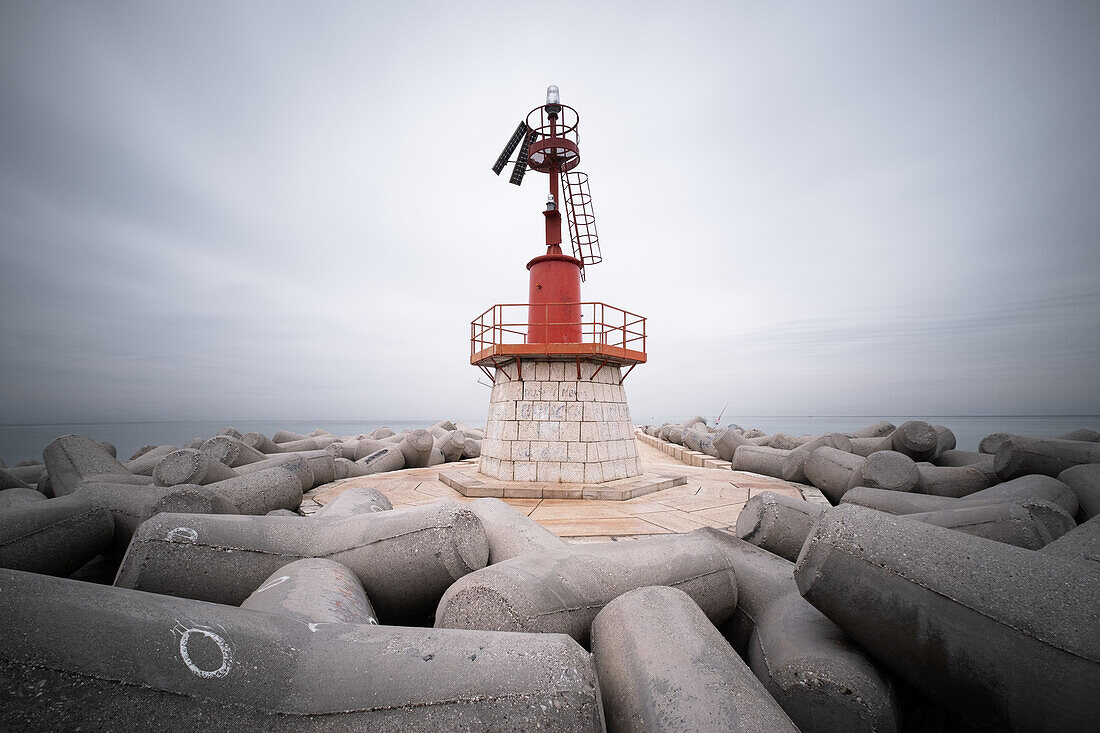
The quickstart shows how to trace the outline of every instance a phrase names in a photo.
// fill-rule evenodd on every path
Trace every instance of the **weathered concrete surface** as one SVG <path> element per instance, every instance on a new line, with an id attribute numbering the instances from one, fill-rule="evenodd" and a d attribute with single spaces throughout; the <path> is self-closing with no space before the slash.
<path id="1" fill-rule="evenodd" d="M 508 504 L 496 498 L 478 498 L 466 506 L 477 515 L 485 531 L 489 545 L 488 565 L 492 565 L 531 552 L 537 552 L 559 550 L 565 547 L 565 542 L 559 537 L 532 520 Z"/>
<path id="2" fill-rule="evenodd" d="M 783 460 L 781 471 L 781 477 L 785 480 L 800 483 L 810 483 L 804 472 L 804 464 L 806 459 L 813 450 L 819 447 L 829 447 L 848 452 L 852 452 L 852 440 L 846 436 L 836 433 L 829 433 L 808 441 L 794 449 Z"/>
<path id="3" fill-rule="evenodd" d="M 844 495 L 843 502 L 860 505 L 893 514 L 908 514 L 941 510 L 977 503 L 990 503 L 1015 500 L 1040 500 L 1053 502 L 1065 509 L 1072 516 L 1077 512 L 1078 504 L 1076 495 L 1068 486 L 1054 478 L 1041 475 L 1031 475 L 1010 481 L 958 498 L 886 491 L 861 487 L 854 488 Z"/>
<path id="4" fill-rule="evenodd" d="M 1030 438 L 1019 436 L 1011 436 L 1000 444 L 995 455 L 994 463 L 997 474 L 1004 481 L 1030 474 L 1041 474 L 1053 477 L 1076 465 L 1095 463 L 1100 463 L 1100 444 L 1089 441 L 1076 441 Z"/>
<path id="5" fill-rule="evenodd" d="M 19 505 L 43 501 L 47 499 L 41 492 L 31 488 L 27 488 L 13 487 L 0 490 L 0 510 L 2 510 Z"/>
<path id="6" fill-rule="evenodd" d="M 789 561 L 795 561 L 814 523 L 824 509 L 821 505 L 768 491 L 750 497 L 738 517 L 736 525 L 736 533 L 740 538 Z"/>
<path id="7" fill-rule="evenodd" d="M 721 623 L 733 613 L 737 596 L 736 578 L 724 556 L 706 534 L 696 532 L 621 542 L 572 545 L 560 550 L 530 553 L 484 568 L 457 580 L 442 597 L 435 616 L 437 628 L 480 628 L 490 630 L 566 633 L 587 646 L 591 623 L 600 609 L 614 598 L 632 589 L 652 585 L 666 585 L 686 591 L 714 623 Z"/>
<path id="8" fill-rule="evenodd" d="M 764 446 L 742 445 L 735 450 L 731 470 L 746 471 L 782 479 L 783 475 L 782 465 L 784 460 L 790 453 L 791 449 L 781 449 Z"/>
<path id="9" fill-rule="evenodd" d="M 227 466 L 234 468 L 266 459 L 265 454 L 239 439 L 226 435 L 219 435 L 205 441 L 199 450 Z"/>
<path id="10" fill-rule="evenodd" d="M 306 558 L 285 565 L 270 576 L 241 604 L 241 608 L 271 613 L 309 623 L 337 623 L 378 624 L 377 619 L 359 580 L 352 571 L 340 563 L 322 558 Z"/>
<path id="11" fill-rule="evenodd" d="M 224 516 L 181 514 L 160 514 L 144 523 L 138 531 L 121 566 L 115 585 L 238 606 L 262 581 L 287 563 L 308 557 L 321 557 L 341 562 L 356 573 L 384 624 L 420 624 L 430 615 L 445 590 L 458 578 L 486 564 L 489 545 L 480 521 L 471 511 L 453 502 L 444 504 L 357 515 L 344 519 Z"/>
<path id="12" fill-rule="evenodd" d="M 919 489 L 921 493 L 938 496 L 961 498 L 990 487 L 994 482 L 989 476 L 976 467 L 972 466 L 953 467 L 919 464 L 915 467 L 919 473 Z"/>
<path id="13" fill-rule="evenodd" d="M 1071 488 L 1078 500 L 1078 520 L 1083 522 L 1088 520 L 1100 513 L 1100 464 L 1085 464 L 1069 468 L 1059 473 L 1057 479 Z"/>
<path id="14" fill-rule="evenodd" d="M 367 513 L 367 514 L 382 511 L 389 511 L 393 509 L 391 502 L 382 492 L 370 487 L 355 487 L 344 490 L 341 494 L 318 510 L 314 516 L 328 520 L 341 519 Z"/>
<path id="15" fill-rule="evenodd" d="M 265 435 L 257 432 L 251 432 L 243 435 L 240 440 L 246 445 L 255 449 L 266 455 L 276 453 L 282 452 L 281 447 L 276 443 Z"/>
<path id="16" fill-rule="evenodd" d="M 917 464 L 907 455 L 894 451 L 876 451 L 868 456 L 859 467 L 857 474 L 852 476 L 852 486 L 862 486 L 902 492 L 908 492 L 916 490 L 920 482 L 921 477 Z"/>
<path id="17" fill-rule="evenodd" d="M 177 450 L 176 446 L 168 445 L 160 445 L 142 453 L 139 457 L 129 460 L 123 464 L 128 471 L 136 475 L 152 476 L 155 468 L 163 458 Z"/>
<path id="18" fill-rule="evenodd" d="M 368 475 L 370 474 L 400 470 L 406 467 L 404 453 L 399 447 L 391 445 L 368 455 L 356 461 L 365 471 Z"/>
<path id="19" fill-rule="evenodd" d="M 1022 549 L 847 504 L 830 510 L 818 521 L 793 573 L 802 595 L 877 657 L 934 702 L 991 729 L 1049 731 L 1088 730 L 1100 717 L 1100 634 L 1096 633 L 1100 594 L 1100 570 L 1095 565 Z"/>
<path id="20" fill-rule="evenodd" d="M 1090 562 L 1100 568 L 1100 514 L 1068 532 L 1044 547 L 1039 552 L 1046 555 L 1051 555 L 1073 560 Z"/>
<path id="21" fill-rule="evenodd" d="M 838 503 L 846 491 L 856 485 L 861 476 L 860 471 L 866 459 L 828 446 L 823 446 L 814 449 L 804 461 L 803 470 L 808 480 L 821 491 L 834 504 Z"/>
<path id="22" fill-rule="evenodd" d="M 404 466 L 408 468 L 424 467 L 428 465 L 434 445 L 433 435 L 428 430 L 416 430 L 406 436 L 398 445 L 404 457 Z"/>
<path id="23" fill-rule="evenodd" d="M 219 461 L 211 455 L 195 449 L 184 448 L 169 454 L 158 461 L 152 473 L 154 484 L 158 486 L 171 486 L 183 484 L 204 485 L 233 478 L 238 475 L 234 470 Z"/>
<path id="24" fill-rule="evenodd" d="M 872 438 L 883 437 L 889 435 L 896 429 L 894 425 L 888 421 L 883 420 L 871 425 L 848 434 L 854 438 Z"/>
<path id="25" fill-rule="evenodd" d="M 50 575 L 67 576 L 109 547 L 113 536 L 114 522 L 109 512 L 79 496 L 65 496 L 44 501 L 14 505 L 0 513 L 0 567 Z"/>
<path id="26" fill-rule="evenodd" d="M 1031 500 L 1019 500 L 988 504 L 973 504 L 929 512 L 906 514 L 906 518 L 962 532 L 978 537 L 1032 550 L 1038 550 L 1077 526 L 1074 520 L 1063 508 L 1051 502 Z"/>
<path id="27" fill-rule="evenodd" d="M 0 614 L 7 628 L 36 632 L 0 634 L 0 688 L 8 691 L 0 708 L 0 727 L 6 730 L 199 731 L 454 731 L 602 731 L 598 684 L 592 659 L 572 640 L 559 635 L 525 635 L 335 623 L 312 624 L 255 611 L 10 571 L 0 571 Z"/>
<path id="28" fill-rule="evenodd" d="M 121 561 L 134 534 L 143 522 L 156 514 L 164 512 L 199 514 L 239 514 L 237 507 L 225 498 L 205 487 L 185 484 L 170 487 L 138 486 L 100 482 L 81 482 L 73 495 L 110 512 L 113 522 L 113 537 L 108 555 L 116 568 Z"/>
<path id="29" fill-rule="evenodd" d="M 233 470 L 239 475 L 245 475 L 277 466 L 281 467 L 297 476 L 303 492 L 311 489 L 318 485 L 316 478 L 300 453 L 288 453 L 274 455 L 263 460 L 241 466 Z"/>
<path id="30" fill-rule="evenodd" d="M 620 732 L 735 731 L 745 733 L 799 732 L 797 728 L 696 604 L 682 591 L 667 587 L 645 587 L 622 594 L 599 612 L 592 625 L 592 649 L 600 682 L 609 731 Z"/>
<path id="31" fill-rule="evenodd" d="M 120 462 L 95 441 L 84 435 L 71 434 L 59 437 L 46 446 L 43 452 L 45 467 L 49 474 L 51 488 L 55 496 L 62 496 L 71 493 L 81 481 L 109 475 L 134 476 Z"/>
<path id="32" fill-rule="evenodd" d="M 767 689 L 803 733 L 864 732 L 890 733 L 902 728 L 902 709 L 893 676 L 824 615 L 801 597 L 793 579 L 794 564 L 718 530 L 706 530 L 728 558 L 738 577 L 739 591 L 737 614 L 722 629 Z"/>
<path id="33" fill-rule="evenodd" d="M 276 466 L 225 480 L 207 484 L 206 488 L 223 497 L 235 506 L 241 514 L 262 515 L 274 509 L 283 509 L 296 510 L 302 503 L 302 486 L 297 475 L 283 466 Z"/>

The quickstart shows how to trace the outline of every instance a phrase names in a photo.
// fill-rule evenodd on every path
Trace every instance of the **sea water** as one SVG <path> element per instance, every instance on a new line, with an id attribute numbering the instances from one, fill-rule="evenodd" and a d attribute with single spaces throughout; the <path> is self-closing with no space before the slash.
<path id="1" fill-rule="evenodd" d="M 362 420 L 204 421 L 118 422 L 72 424 L 0 425 L 0 458 L 10 464 L 28 457 L 41 459 L 43 448 L 56 437 L 71 433 L 85 434 L 95 439 L 108 441 L 117 447 L 120 460 L 125 460 L 143 445 L 180 445 L 195 437 L 210 438 L 229 425 L 243 432 L 259 432 L 270 436 L 280 429 L 306 434 L 319 427 L 338 435 L 352 435 L 369 432 L 384 425 L 396 431 L 429 427 L 435 420 L 383 419 Z M 1071 416 L 805 416 L 744 416 L 728 413 L 721 417 L 721 426 L 738 425 L 746 429 L 757 428 L 767 433 L 784 432 L 794 436 L 853 431 L 884 419 L 897 424 L 912 419 L 948 426 L 956 436 L 958 450 L 976 450 L 982 438 L 991 433 L 1002 432 L 1040 437 L 1054 437 L 1081 427 L 1100 431 L 1100 415 Z M 666 422 L 681 422 L 692 416 L 656 416 L 633 415 L 635 424 L 662 424 Z M 484 426 L 484 416 L 460 420 L 470 426 Z M 708 424 L 714 426 L 717 416 L 705 414 Z"/>

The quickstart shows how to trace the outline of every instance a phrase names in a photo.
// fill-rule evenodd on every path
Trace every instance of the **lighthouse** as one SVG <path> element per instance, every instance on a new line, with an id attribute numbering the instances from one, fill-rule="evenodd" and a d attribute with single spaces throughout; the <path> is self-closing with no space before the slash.
<path id="1" fill-rule="evenodd" d="M 646 318 L 602 302 L 584 300 L 580 289 L 590 267 L 602 261 L 587 175 L 579 171 L 579 117 L 575 109 L 561 103 L 558 87 L 549 86 L 545 104 L 533 109 L 517 128 L 492 170 L 499 175 L 518 148 L 510 181 L 519 186 L 528 169 L 548 176 L 548 194 L 542 214 L 545 225 L 545 248 L 528 261 L 528 303 L 494 304 L 471 322 L 471 361 L 493 382 L 478 471 L 482 476 L 499 481 L 583 484 L 603 484 L 642 475 L 623 381 L 634 367 L 646 361 Z M 563 232 L 568 228 L 569 242 L 563 248 Z"/>

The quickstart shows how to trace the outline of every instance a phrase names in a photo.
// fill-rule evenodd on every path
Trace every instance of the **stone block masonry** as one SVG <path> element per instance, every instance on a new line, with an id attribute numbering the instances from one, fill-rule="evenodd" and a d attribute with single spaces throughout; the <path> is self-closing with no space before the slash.
<path id="1" fill-rule="evenodd" d="M 513 362 L 496 369 L 489 408 L 485 438 L 482 443 L 479 472 L 496 479 L 510 481 L 596 483 L 638 476 L 642 473 L 624 388 L 621 384 L 621 367 L 607 364 L 600 368 L 602 361 L 581 360 L 579 379 L 577 362 L 525 360 L 520 374 Z"/>

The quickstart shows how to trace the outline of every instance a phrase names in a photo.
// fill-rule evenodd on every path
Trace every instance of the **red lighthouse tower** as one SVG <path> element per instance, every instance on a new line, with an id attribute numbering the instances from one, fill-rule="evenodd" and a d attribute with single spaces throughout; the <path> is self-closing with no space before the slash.
<path id="1" fill-rule="evenodd" d="M 493 305 L 471 323 L 471 363 L 481 368 L 494 384 L 483 446 L 479 472 L 506 481 L 601 483 L 641 474 L 622 381 L 637 364 L 646 362 L 645 318 L 601 302 L 581 300 L 581 284 L 588 268 L 602 261 L 587 175 L 576 170 L 579 163 L 579 117 L 575 109 L 561 103 L 557 86 L 550 86 L 545 104 L 532 110 L 516 130 L 492 170 L 499 175 L 519 146 L 510 182 L 520 185 L 527 168 L 549 176 L 549 193 L 544 211 L 545 251 L 529 261 L 529 302 Z M 563 210 L 570 235 L 569 255 L 563 251 Z"/>

